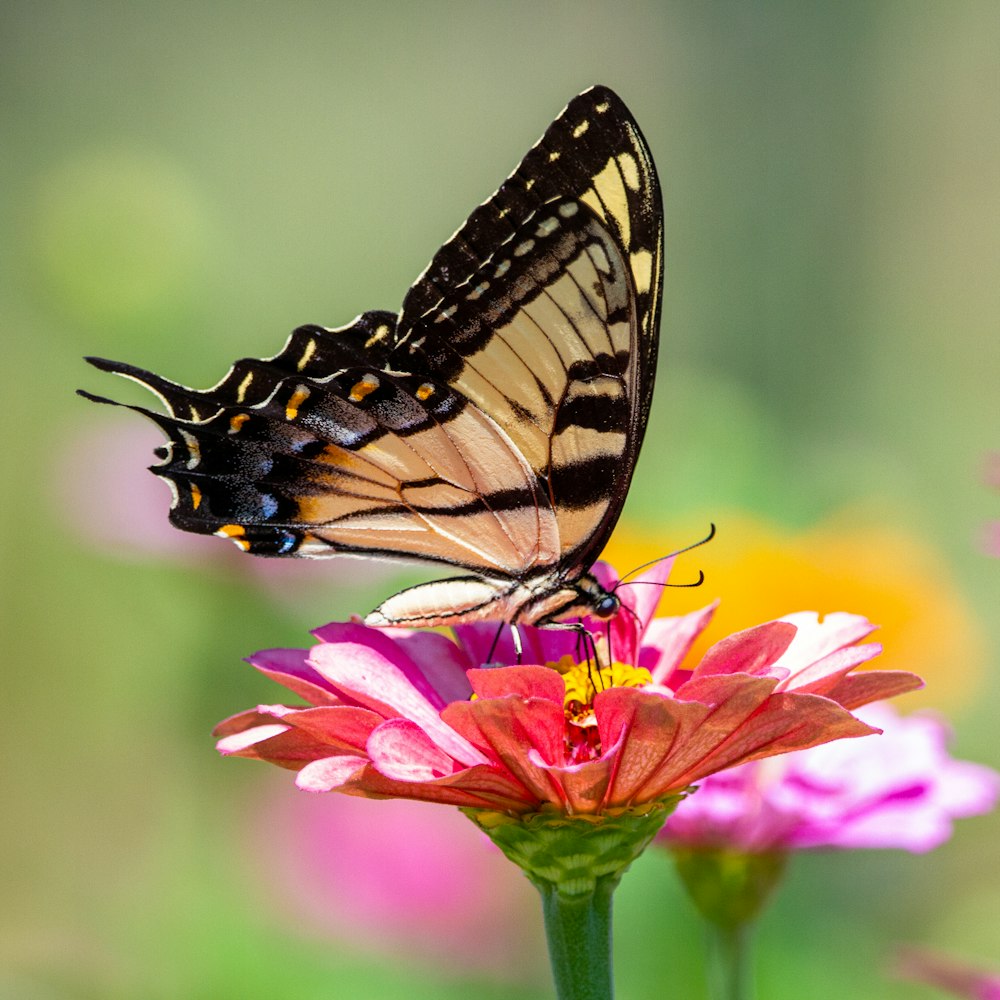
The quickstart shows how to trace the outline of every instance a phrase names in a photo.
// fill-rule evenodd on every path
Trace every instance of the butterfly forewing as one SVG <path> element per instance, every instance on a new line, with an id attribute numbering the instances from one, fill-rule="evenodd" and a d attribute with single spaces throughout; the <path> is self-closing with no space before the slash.
<path id="1" fill-rule="evenodd" d="M 194 391 L 128 365 L 94 360 L 97 366 L 145 383 L 165 401 L 165 415 L 134 407 L 154 419 L 170 439 L 153 471 L 170 482 L 176 494 L 170 520 L 185 530 L 218 533 L 257 554 L 318 556 L 342 552 L 416 558 L 458 566 L 477 575 L 410 589 L 382 605 L 379 622 L 424 624 L 489 617 L 534 621 L 558 614 L 578 590 L 581 575 L 600 552 L 621 511 L 644 431 L 655 371 L 662 260 L 662 216 L 654 167 L 638 129 L 619 98 L 597 86 L 573 100 L 493 197 L 478 207 L 408 291 L 400 315 L 369 311 L 344 328 L 300 327 L 273 359 L 243 359 L 211 390 Z"/>

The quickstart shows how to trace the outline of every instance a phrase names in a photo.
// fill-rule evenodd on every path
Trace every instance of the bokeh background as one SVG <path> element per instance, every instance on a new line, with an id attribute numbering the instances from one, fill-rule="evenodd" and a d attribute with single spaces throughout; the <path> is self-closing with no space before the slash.
<path id="1" fill-rule="evenodd" d="M 3 332 L 3 615 L 6 620 L 0 866 L 0 996 L 19 1000 L 168 998 L 549 997 L 533 891 L 460 816 L 440 808 L 304 796 L 281 771 L 216 757 L 208 731 L 220 717 L 280 695 L 240 660 L 259 647 L 305 644 L 309 627 L 368 608 L 415 574 L 356 562 L 259 566 L 218 540 L 186 538 L 166 528 L 167 490 L 144 471 L 159 434 L 129 413 L 98 408 L 72 395 L 77 386 L 136 400 L 129 387 L 85 367 L 82 354 L 125 359 L 199 387 L 216 381 L 236 356 L 273 354 L 299 323 L 343 324 L 365 308 L 394 308 L 434 251 L 499 182 L 572 95 L 597 81 L 617 89 L 642 125 L 662 175 L 668 232 L 662 358 L 651 426 L 614 554 L 624 567 L 700 537 L 713 519 L 720 534 L 677 571 L 709 574 L 702 590 L 669 592 L 665 611 L 723 598 L 724 627 L 741 627 L 800 608 L 859 611 L 884 624 L 885 664 L 923 671 L 929 688 L 900 707 L 936 706 L 953 721 L 958 755 L 1000 766 L 1000 560 L 985 552 L 986 525 L 1000 516 L 1000 491 L 986 484 L 988 454 L 1000 450 L 1000 237 L 1000 18 L 995 2 L 714 2 L 134 3 L 7 0 L 0 10 L 0 326 Z M 924 858 L 883 851 L 799 857 L 760 930 L 759 983 L 766 998 L 928 998 L 939 994 L 885 977 L 895 947 L 921 944 L 984 964 L 1000 962 L 1000 816 L 964 820 L 950 843 Z M 645 855 L 623 882 L 616 915 L 619 997 L 702 996 L 700 930 L 665 857 Z"/>

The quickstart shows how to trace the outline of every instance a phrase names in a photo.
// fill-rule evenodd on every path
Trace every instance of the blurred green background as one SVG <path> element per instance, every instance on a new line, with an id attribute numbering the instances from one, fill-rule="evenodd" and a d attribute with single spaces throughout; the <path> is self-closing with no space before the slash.
<path id="1" fill-rule="evenodd" d="M 567 3 L 134 3 L 7 0 L 0 11 L 0 321 L 3 333 L 3 612 L 5 620 L 0 996 L 14 998 L 230 998 L 549 997 L 530 886 L 522 885 L 475 934 L 512 942 L 500 961 L 479 961 L 461 896 L 491 901 L 466 847 L 439 871 L 456 895 L 450 929 L 417 919 L 412 934 L 385 941 L 334 883 L 329 908 L 346 911 L 338 929 L 323 922 L 281 873 L 306 856 L 295 829 L 328 808 L 270 768 L 216 758 L 208 731 L 224 715 L 281 695 L 239 660 L 259 647 L 305 644 L 308 628 L 371 606 L 401 578 L 354 562 L 257 568 L 221 541 L 166 535 L 167 491 L 143 471 L 159 435 L 125 412 L 105 412 L 72 395 L 76 387 L 140 398 L 81 363 L 84 353 L 124 359 L 198 387 L 215 382 L 236 356 L 273 354 L 298 323 L 343 324 L 365 308 L 394 308 L 434 251 L 503 178 L 573 94 L 598 81 L 616 88 L 641 124 L 659 166 L 667 220 L 667 271 L 658 395 L 625 526 L 688 542 L 719 520 L 718 552 L 740 541 L 725 530 L 729 511 L 792 535 L 835 517 L 847 546 L 855 523 L 902 533 L 926 554 L 933 586 L 966 610 L 968 635 L 942 634 L 932 615 L 907 624 L 933 632 L 943 652 L 923 703 L 947 706 L 959 755 L 1000 766 L 1000 561 L 982 552 L 983 525 L 1000 517 L 1000 494 L 983 483 L 987 453 L 1000 450 L 1000 237 L 1000 12 L 993 1 Z M 920 859 L 889 851 L 800 857 L 760 931 L 759 980 L 768 999 L 935 997 L 933 990 L 887 981 L 884 972 L 898 943 L 923 944 L 986 964 L 1000 955 L 1000 816 L 964 820 L 950 844 Z M 623 883 L 617 911 L 617 970 L 621 1000 L 701 996 L 700 931 L 664 857 L 643 857 Z M 363 818 L 330 816 L 326 852 L 341 860 L 340 823 L 392 824 L 405 841 L 408 820 L 365 801 Z M 722 578 L 698 596 L 739 603 L 745 581 Z"/>

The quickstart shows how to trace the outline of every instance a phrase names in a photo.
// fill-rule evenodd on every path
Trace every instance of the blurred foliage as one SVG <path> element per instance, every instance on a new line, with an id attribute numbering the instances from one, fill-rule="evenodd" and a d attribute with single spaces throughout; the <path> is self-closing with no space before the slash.
<path id="1" fill-rule="evenodd" d="M 595 81 L 615 87 L 639 119 L 660 167 L 667 214 L 667 278 L 657 402 L 624 525 L 662 553 L 666 530 L 681 545 L 721 521 L 711 593 L 739 606 L 739 589 L 758 585 L 726 550 L 744 514 L 795 538 L 836 516 L 844 553 L 814 547 L 810 559 L 842 562 L 882 528 L 930 553 L 916 620 L 895 622 L 900 640 L 940 650 L 928 701 L 949 706 L 959 754 L 997 765 L 1000 564 L 976 548 L 981 524 L 997 516 L 1000 498 L 980 482 L 984 454 L 1000 447 L 1000 298 L 998 66 L 1000 23 L 991 0 L 948 3 L 584 2 L 192 4 L 8 0 L 0 14 L 0 321 L 6 333 L 2 577 L 6 639 L 0 996 L 19 1000 L 297 997 L 548 997 L 546 976 L 510 965 L 513 982 L 445 962 L 415 962 L 317 935 L 271 904 L 260 883 L 293 842 L 250 848 L 246 815 L 279 775 L 215 756 L 207 731 L 219 717 L 278 695 L 239 660 L 255 648 L 305 643 L 308 628 L 368 607 L 403 578 L 359 577 L 358 564 L 335 564 L 301 584 L 289 573 L 262 585 L 258 574 L 212 538 L 195 554 L 147 550 L 87 533 L 80 508 L 127 509 L 133 486 L 106 486 L 114 423 L 72 394 L 77 385 L 112 392 L 80 355 L 121 357 L 196 386 L 214 383 L 235 356 L 274 354 L 291 328 L 306 321 L 338 326 L 365 308 L 394 308 L 435 249 L 495 186 L 572 95 Z M 883 852 L 800 857 L 759 932 L 761 994 L 770 998 L 919 997 L 933 992 L 883 980 L 891 951 L 902 941 L 983 960 L 998 954 L 1000 890 L 995 861 L 1000 819 L 967 820 L 947 847 L 920 859 Z M 624 880 L 617 912 L 621 1000 L 700 995 L 700 932 L 664 858 L 645 856 Z M 846 609 L 869 614 L 864 587 Z M 107 429 L 106 453 L 91 431 Z"/>

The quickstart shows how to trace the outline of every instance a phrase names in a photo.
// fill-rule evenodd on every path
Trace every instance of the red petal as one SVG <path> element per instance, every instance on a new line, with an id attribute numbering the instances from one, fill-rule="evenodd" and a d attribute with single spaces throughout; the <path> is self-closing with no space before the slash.
<path id="1" fill-rule="evenodd" d="M 562 802 L 563 796 L 545 770 L 529 759 L 529 751 L 535 750 L 546 764 L 563 764 L 566 727 L 563 706 L 546 699 L 505 697 L 450 705 L 442 714 L 442 718 L 492 759 L 504 767 L 539 801 Z"/>
<path id="2" fill-rule="evenodd" d="M 796 633 L 795 626 L 784 622 L 774 621 L 730 635 L 711 647 L 693 673 L 695 678 L 711 675 L 739 673 L 763 676 L 788 647 Z M 786 671 L 782 670 L 778 676 L 785 676 Z"/>
<path id="3" fill-rule="evenodd" d="M 871 702 L 881 700 L 922 688 L 925 684 L 919 676 L 905 671 L 864 671 L 843 678 L 833 687 L 825 693 L 826 697 L 838 703 L 846 709 L 855 709 Z"/>
<path id="4" fill-rule="evenodd" d="M 478 699 L 494 699 L 506 697 L 531 698 L 540 698 L 557 704 L 562 712 L 565 696 L 565 685 L 561 675 L 551 668 L 536 666 L 513 666 L 497 668 L 473 669 L 468 671 L 469 680 Z"/>

